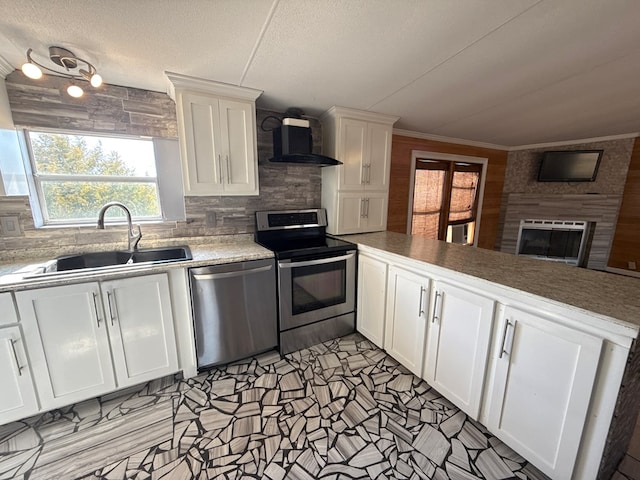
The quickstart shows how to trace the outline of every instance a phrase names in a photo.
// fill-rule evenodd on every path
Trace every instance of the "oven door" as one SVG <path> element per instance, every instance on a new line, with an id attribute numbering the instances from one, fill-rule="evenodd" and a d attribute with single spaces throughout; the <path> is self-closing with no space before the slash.
<path id="1" fill-rule="evenodd" d="M 346 252 L 318 255 L 311 258 L 291 259 L 280 260 L 278 263 L 280 330 L 286 330 L 355 311 L 356 250 Z"/>

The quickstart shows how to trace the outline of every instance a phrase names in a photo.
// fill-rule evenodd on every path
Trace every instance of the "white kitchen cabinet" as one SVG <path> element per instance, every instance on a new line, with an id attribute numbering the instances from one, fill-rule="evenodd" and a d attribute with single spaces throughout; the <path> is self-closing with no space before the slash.
<path id="1" fill-rule="evenodd" d="M 170 93 L 176 102 L 177 116 L 183 168 L 184 195 L 202 196 L 209 195 L 259 195 L 255 101 L 262 91 L 229 85 L 167 72 L 171 87 Z"/>
<path id="2" fill-rule="evenodd" d="M 16 297 L 25 335 L 25 340 L 30 357 L 32 369 L 42 407 L 48 409 L 61 407 L 114 390 L 116 386 L 110 352 L 104 313 L 101 307 L 99 283 L 89 283 L 45 288 L 17 292 Z"/>
<path id="3" fill-rule="evenodd" d="M 0 325 L 6 325 L 18 322 L 17 312 L 16 312 L 13 301 L 11 292 L 4 292 L 0 294 Z"/>
<path id="4" fill-rule="evenodd" d="M 386 229 L 387 209 L 387 194 L 378 192 L 368 192 L 364 194 L 356 192 L 337 192 L 337 208 L 338 214 L 336 219 L 338 228 L 341 234 L 345 234 L 356 233 L 364 231 L 377 231 Z"/>
<path id="5" fill-rule="evenodd" d="M 477 419 L 479 414 L 491 337 L 495 300 L 444 282 L 438 281 L 433 286 L 434 300 L 429 321 L 423 376 L 425 380 L 448 399 L 471 417 Z"/>
<path id="6" fill-rule="evenodd" d="M 108 328 L 118 386 L 123 387 L 133 385 L 174 373 L 178 370 L 177 355 L 168 281 L 166 275 L 160 274 L 102 282 L 103 300 L 107 314 Z"/>
<path id="7" fill-rule="evenodd" d="M 392 136 L 392 127 L 398 117 L 339 107 L 333 107 L 321 117 L 323 128 L 323 153 L 339 159 L 343 164 L 335 167 L 323 168 L 322 175 L 322 206 L 327 209 L 329 224 L 327 228 L 328 233 L 339 234 L 379 231 L 386 229 L 387 206 L 390 172 L 390 160 Z M 366 209 L 370 211 L 367 219 Z"/>
<path id="8" fill-rule="evenodd" d="M 387 263 L 370 256 L 360 254 L 358 258 L 358 284 L 357 317 L 356 327 L 359 332 L 380 348 L 384 347 L 384 339 L 387 281 Z"/>
<path id="9" fill-rule="evenodd" d="M 422 371 L 426 324 L 426 312 L 428 307 L 430 279 L 417 273 L 391 265 L 388 271 L 384 347 L 387 352 L 417 376 L 421 376 Z"/>
<path id="10" fill-rule="evenodd" d="M 167 274 L 158 274 L 109 281 L 101 284 L 97 282 L 52 287 L 16 292 L 16 298 L 25 334 L 25 341 L 30 357 L 33 374 L 41 405 L 44 410 L 61 407 L 125 387 L 177 372 L 178 366 Z"/>
<path id="11" fill-rule="evenodd" d="M 498 437 L 546 474 L 555 479 L 571 479 L 592 394 L 603 342 L 601 338 L 570 328 L 548 319 L 509 306 L 504 308 L 495 337 L 494 350 L 496 355 L 488 409 L 487 427 Z"/>
<path id="12" fill-rule="evenodd" d="M 20 326 L 0 327 L 0 383 L 2 387 L 2 393 L 0 397 L 0 425 L 35 414 L 38 410 L 38 405 L 31 375 L 31 370 L 28 364 L 22 336 L 20 330 Z"/>

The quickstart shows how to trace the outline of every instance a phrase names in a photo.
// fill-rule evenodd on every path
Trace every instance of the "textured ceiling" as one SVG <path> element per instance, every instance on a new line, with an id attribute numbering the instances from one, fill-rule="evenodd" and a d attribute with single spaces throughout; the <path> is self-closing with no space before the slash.
<path id="1" fill-rule="evenodd" d="M 27 48 L 34 48 L 34 59 L 45 63 L 48 45 L 61 45 L 95 64 L 107 83 L 166 92 L 164 70 L 264 90 L 257 106 L 281 111 L 296 105 L 315 117 L 334 104 L 400 116 L 396 128 L 431 134 L 508 146 L 553 142 L 640 132 L 640 1 L 634 0 L 139 0 L 0 0 L 0 55 L 17 69 L 24 61 Z"/>

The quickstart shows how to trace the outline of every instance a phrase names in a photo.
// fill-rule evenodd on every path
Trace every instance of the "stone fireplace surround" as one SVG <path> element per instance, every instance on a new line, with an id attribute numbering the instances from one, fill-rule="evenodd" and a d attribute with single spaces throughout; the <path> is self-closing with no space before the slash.
<path id="1" fill-rule="evenodd" d="M 591 242 L 587 247 L 587 256 L 586 267 L 591 269 L 605 270 L 614 234 L 617 217 L 622 197 L 621 195 L 571 194 L 524 194 L 512 193 L 508 195 L 500 251 L 515 254 L 519 228 L 521 220 L 533 218 L 546 218 L 558 220 L 578 220 L 591 222 L 593 226 Z"/>

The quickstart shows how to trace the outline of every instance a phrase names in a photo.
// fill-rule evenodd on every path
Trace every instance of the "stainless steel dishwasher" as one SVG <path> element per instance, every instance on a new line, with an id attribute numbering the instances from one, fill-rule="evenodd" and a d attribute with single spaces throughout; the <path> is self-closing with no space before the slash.
<path id="1" fill-rule="evenodd" d="M 277 347 L 277 321 L 275 260 L 268 259 L 194 268 L 190 269 L 191 296 L 194 319 L 197 360 L 198 368 L 230 362 Z"/>

